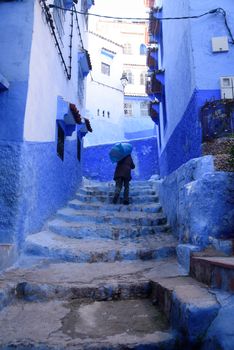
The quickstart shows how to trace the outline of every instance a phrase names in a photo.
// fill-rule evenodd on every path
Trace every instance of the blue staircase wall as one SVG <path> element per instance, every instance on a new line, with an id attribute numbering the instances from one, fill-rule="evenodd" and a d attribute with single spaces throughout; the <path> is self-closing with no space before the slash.
<path id="1" fill-rule="evenodd" d="M 234 216 L 233 203 L 234 179 L 234 173 L 214 171 L 213 156 L 203 156 L 205 157 L 195 158 L 190 160 L 171 173 L 171 174 L 160 181 L 158 187 L 160 200 L 169 223 L 178 238 L 180 243 L 196 245 L 203 247 L 207 246 L 210 242 L 210 238 L 223 239 L 233 239 Z"/>
<path id="2" fill-rule="evenodd" d="M 56 143 L 7 143 L 0 143 L 0 156 L 1 172 L 0 181 L 1 185 L 0 190 L 0 206 L 1 210 L 0 223 L 0 243 L 16 243 L 20 246 L 28 232 L 35 232 L 40 229 L 46 219 L 52 215 L 57 209 L 65 204 L 75 193 L 81 181 L 81 164 L 76 158 L 76 141 L 65 141 L 65 148 L 64 161 L 62 162 L 56 154 Z"/>
<path id="3" fill-rule="evenodd" d="M 180 121 L 177 125 L 172 134 L 167 142 L 165 147 L 159 158 L 160 173 L 161 177 L 167 176 L 172 172 L 191 159 L 199 157 L 202 155 L 201 147 L 202 145 L 202 133 L 200 117 L 200 109 L 204 104 L 206 100 L 210 100 L 211 98 L 218 99 L 220 98 L 220 90 L 195 90 L 182 117 Z"/>
<path id="4" fill-rule="evenodd" d="M 158 159 L 157 144 L 157 139 L 154 137 L 150 138 L 135 140 L 131 140 L 130 142 L 133 146 L 133 150 L 132 155 L 136 168 L 132 172 L 132 178 L 135 180 L 147 180 L 153 175 L 159 173 Z M 84 149 L 83 174 L 86 177 L 90 179 L 102 181 L 112 181 L 114 172 L 116 164 L 111 163 L 109 156 L 109 152 L 113 144 L 107 144 L 101 145 L 88 147 Z"/>

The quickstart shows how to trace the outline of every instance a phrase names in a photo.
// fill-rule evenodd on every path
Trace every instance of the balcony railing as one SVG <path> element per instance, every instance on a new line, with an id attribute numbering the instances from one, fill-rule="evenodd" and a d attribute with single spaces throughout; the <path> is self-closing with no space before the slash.
<path id="1" fill-rule="evenodd" d="M 159 121 L 159 103 L 150 102 L 149 107 L 149 114 L 152 120 L 156 123 L 160 122 Z"/>
<path id="2" fill-rule="evenodd" d="M 147 52 L 147 56 L 146 63 L 149 68 L 153 69 L 158 70 L 158 62 L 157 57 L 158 59 L 157 55 L 158 56 L 157 54 L 158 50 L 157 48 L 149 48 Z"/>
<path id="3" fill-rule="evenodd" d="M 157 81 L 156 75 L 154 72 L 152 75 L 148 76 L 148 80 L 146 84 L 146 92 L 148 95 L 155 94 L 161 94 L 162 92 L 162 85 L 160 81 L 158 79 Z"/>

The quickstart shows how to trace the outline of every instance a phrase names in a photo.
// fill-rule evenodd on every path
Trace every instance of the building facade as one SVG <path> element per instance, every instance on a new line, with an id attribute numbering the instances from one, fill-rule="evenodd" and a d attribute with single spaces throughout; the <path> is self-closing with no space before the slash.
<path id="1" fill-rule="evenodd" d="M 123 105 L 123 91 L 120 79 L 122 72 L 122 45 L 99 33 L 96 27 L 92 27 L 90 23 L 89 38 L 89 50 L 92 62 L 92 73 L 88 76 L 87 99 L 87 112 L 92 118 L 99 119 L 103 121 L 107 120 L 115 124 L 119 123 L 121 117 L 116 106 Z"/>
<path id="2" fill-rule="evenodd" d="M 0 138 L 0 244 L 10 244 L 18 249 L 22 244 L 27 234 L 39 230 L 44 221 L 61 206 L 74 194 L 82 178 L 82 139 L 91 128 L 88 119 L 83 119 L 85 108 L 85 100 L 86 78 L 91 68 L 90 58 L 87 50 L 87 39 L 85 34 L 87 30 L 87 12 L 94 2 L 90 0 L 77 1 L 67 0 L 27 0 L 23 1 L 1 1 L 0 6 L 0 117 L 1 121 Z"/>
<path id="3" fill-rule="evenodd" d="M 100 135 L 90 135 L 85 139 L 85 144 L 89 145 L 94 144 L 95 140 L 99 143 L 111 142 L 151 136 L 155 136 L 155 126 L 149 116 L 148 107 L 149 103 L 149 99 L 145 91 L 145 86 L 147 70 L 146 61 L 147 23 L 143 21 L 132 20 L 128 21 L 111 18 L 91 17 L 89 24 L 89 50 L 93 64 L 92 76 L 89 76 L 87 102 L 88 114 L 96 120 L 93 121 L 100 131 Z M 103 13 L 105 5 L 103 1 L 96 1 L 95 11 L 99 14 Z M 123 74 L 127 77 L 127 85 L 123 87 L 119 81 Z M 144 0 L 136 2 L 140 8 L 145 12 Z M 143 13 L 140 17 L 144 17 Z M 103 127 L 106 132 L 103 132 Z"/>
<path id="4" fill-rule="evenodd" d="M 121 42 L 124 42 L 123 59 L 123 70 L 127 77 L 128 81 L 124 93 L 124 122 L 125 138 L 130 139 L 151 136 L 155 135 L 155 128 L 149 116 L 149 99 L 145 90 L 147 72 L 146 57 L 147 48 L 146 47 L 148 38 L 147 35 L 147 25 L 145 22 L 133 21 L 131 22 L 121 23 L 120 28 Z M 144 8 L 142 2 L 142 10 Z"/>
<path id="5" fill-rule="evenodd" d="M 233 74 L 233 63 L 234 43 L 233 36 L 234 30 L 233 21 L 234 5 L 229 1 L 214 0 L 205 2 L 194 0 L 185 1 L 179 0 L 172 4 L 169 0 L 147 1 L 147 5 L 151 8 L 149 26 L 149 44 L 147 58 L 149 70 L 147 86 L 147 92 L 151 100 L 150 109 L 151 117 L 156 123 L 158 132 L 160 172 L 162 176 L 167 175 L 190 159 L 201 156 L 202 135 L 204 126 L 201 122 L 202 113 L 204 113 L 204 106 L 216 108 L 215 113 L 221 113 L 217 106 L 220 100 L 224 99 L 225 103 L 234 98 L 223 91 L 222 84 L 231 84 Z"/>

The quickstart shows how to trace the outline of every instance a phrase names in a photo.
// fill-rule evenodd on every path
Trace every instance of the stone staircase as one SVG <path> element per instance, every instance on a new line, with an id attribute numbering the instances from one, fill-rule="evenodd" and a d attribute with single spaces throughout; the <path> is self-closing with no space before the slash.
<path id="1" fill-rule="evenodd" d="M 189 276 L 177 263 L 176 254 L 177 241 L 171 232 L 161 208 L 153 182 L 132 182 L 130 193 L 131 199 L 130 205 L 111 204 L 114 189 L 113 184 L 90 183 L 80 189 L 76 196 L 47 223 L 42 231 L 26 237 L 25 250 L 17 265 L 10 269 L 0 276 L 0 349 L 35 349 L 39 350 L 76 349 L 94 350 L 151 349 L 179 350 L 199 349 L 203 350 L 216 349 L 209 336 L 212 332 L 211 326 L 222 309 L 220 299 L 206 285 Z M 228 326 L 221 338 L 230 341 L 230 332 Z M 228 305 L 229 295 L 222 299 Z M 217 349 L 230 350 L 219 345 Z"/>
<path id="2" fill-rule="evenodd" d="M 133 188 L 131 192 L 132 203 L 128 206 L 110 204 L 113 197 L 113 188 L 107 185 L 91 186 L 87 186 L 77 193 L 76 198 L 67 204 L 68 206 L 58 211 L 54 219 L 48 222 L 44 230 L 36 234 L 29 236 L 26 241 L 26 253 L 62 259 L 65 261 L 82 262 L 108 262 L 132 260 L 139 259 L 143 260 L 158 259 L 164 257 L 175 256 L 176 252 L 176 240 L 172 235 L 165 216 L 164 216 L 155 191 L 150 184 L 138 183 L 136 189 Z"/>

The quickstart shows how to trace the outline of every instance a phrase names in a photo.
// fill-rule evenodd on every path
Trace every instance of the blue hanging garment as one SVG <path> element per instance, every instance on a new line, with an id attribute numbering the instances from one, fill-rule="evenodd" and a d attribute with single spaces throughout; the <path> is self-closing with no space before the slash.
<path id="1" fill-rule="evenodd" d="M 112 148 L 109 153 L 110 158 L 113 164 L 114 163 L 119 161 L 128 155 L 130 155 L 132 151 L 133 148 L 131 144 L 127 143 L 116 143 Z"/>

